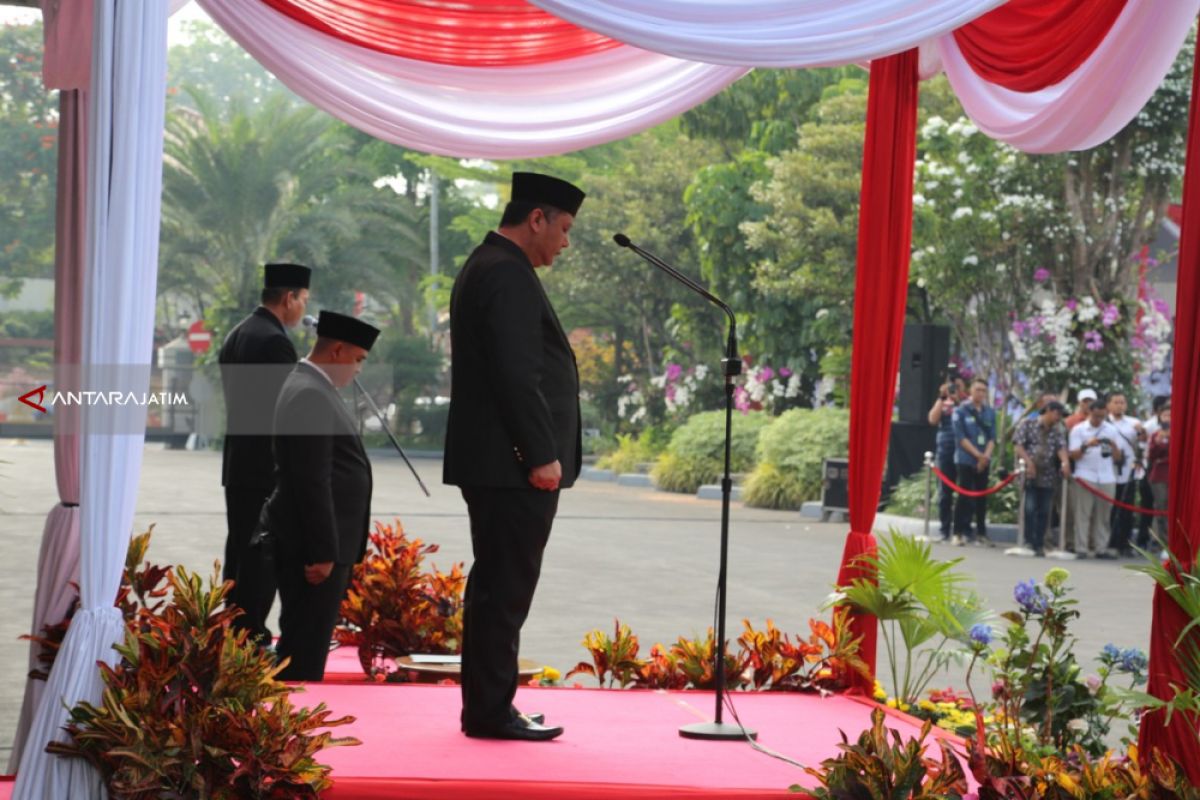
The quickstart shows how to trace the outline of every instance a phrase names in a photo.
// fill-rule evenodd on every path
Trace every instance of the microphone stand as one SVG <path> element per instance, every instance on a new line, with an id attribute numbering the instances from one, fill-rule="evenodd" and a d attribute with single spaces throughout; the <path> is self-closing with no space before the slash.
<path id="1" fill-rule="evenodd" d="M 371 396 L 361 384 L 357 376 L 355 376 L 353 382 L 356 391 L 356 395 L 360 393 L 366 400 L 368 405 L 379 421 L 382 429 L 387 435 L 391 443 L 410 470 L 420 488 L 426 497 L 431 497 L 430 493 L 391 430 L 386 419 Z M 316 324 L 316 319 L 310 315 L 306 315 L 302 321 L 304 327 L 315 330 Z"/>
<path id="2" fill-rule="evenodd" d="M 724 474 L 721 482 L 722 498 L 719 567 L 717 589 L 717 644 L 715 658 L 716 696 L 714 722 L 683 725 L 678 731 L 683 738 L 715 740 L 740 740 L 746 737 L 753 739 L 758 736 L 754 730 L 723 722 L 723 707 L 726 688 L 726 609 L 729 524 L 732 487 L 731 470 L 731 444 L 734 378 L 742 372 L 742 362 L 738 353 L 735 315 L 729 306 L 687 275 L 633 243 L 623 234 L 616 234 L 613 238 L 618 245 L 626 247 L 663 272 L 723 310 L 728 318 L 728 331 L 725 356 L 722 360 L 725 394 Z"/>

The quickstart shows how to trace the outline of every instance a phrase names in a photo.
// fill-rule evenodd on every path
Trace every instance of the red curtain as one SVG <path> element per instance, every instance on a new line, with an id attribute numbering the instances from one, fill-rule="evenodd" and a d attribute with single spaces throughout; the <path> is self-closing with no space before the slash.
<path id="1" fill-rule="evenodd" d="M 1187 569 L 1195 563 L 1200 539 L 1200 419 L 1200 136 L 1197 99 L 1200 92 L 1200 73 L 1194 66 L 1179 255 L 1172 394 L 1171 450 L 1169 484 L 1168 547 Z M 1166 700 L 1173 695 L 1172 685 L 1187 685 L 1175 644 L 1189 618 L 1159 585 L 1154 593 L 1149 665 L 1149 693 Z M 1142 718 L 1139 734 L 1139 754 L 1144 761 L 1155 747 L 1172 756 L 1184 767 L 1193 785 L 1200 784 L 1200 748 L 1196 734 L 1197 719 L 1173 714 L 1170 726 L 1163 726 L 1164 715 L 1158 711 Z"/>
<path id="2" fill-rule="evenodd" d="M 955 31 L 954 37 L 967 62 L 975 72 L 988 81 L 1015 91 L 1032 92 L 1059 83 L 1078 68 L 1102 42 L 1128 0 L 1010 0 L 1003 5 Z"/>
<path id="3" fill-rule="evenodd" d="M 918 82 L 918 55 L 915 49 L 871 63 L 859 224 L 851 372 L 849 450 L 849 510 L 851 530 L 846 542 L 837 584 L 842 585 L 871 574 L 855 561 L 860 555 L 876 552 L 876 542 L 871 532 L 878 504 L 889 436 L 906 304 L 912 229 L 912 201 L 916 140 Z M 878 627 L 873 615 L 856 615 L 851 622 L 855 634 L 862 636 L 861 656 L 874 670 Z M 870 682 L 856 678 L 856 688 L 871 692 Z"/>
<path id="4" fill-rule="evenodd" d="M 262 0 L 270 6 L 308 26 L 354 44 L 388 54 L 418 60 L 459 66 L 498 67 L 543 63 L 589 54 L 619 46 L 619 42 L 573 25 L 520 0 Z"/>

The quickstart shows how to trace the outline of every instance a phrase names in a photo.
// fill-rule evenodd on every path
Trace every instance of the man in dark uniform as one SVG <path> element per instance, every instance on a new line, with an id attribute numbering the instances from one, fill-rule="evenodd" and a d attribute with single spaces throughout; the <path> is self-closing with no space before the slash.
<path id="1" fill-rule="evenodd" d="M 462 660 L 463 732 L 472 737 L 535 740 L 555 739 L 562 727 L 547 727 L 519 713 L 512 704 L 517 687 L 519 633 L 530 609 L 561 489 L 573 486 L 581 466 L 579 385 L 574 353 L 534 270 L 549 265 L 569 243 L 568 234 L 585 193 L 558 178 L 530 173 L 514 173 L 511 197 L 497 232 L 491 232 L 467 260 L 455 282 L 451 299 L 452 383 L 444 463 L 444 482 L 459 486 L 469 509 L 474 560 L 466 589 Z"/>
<path id="2" fill-rule="evenodd" d="M 265 266 L 261 305 L 230 331 L 219 353 L 227 416 L 227 424 L 223 455 L 222 483 L 225 488 L 228 530 L 222 578 L 236 582 L 227 600 L 246 611 L 234 624 L 251 632 L 260 642 L 269 643 L 271 635 L 265 624 L 276 591 L 273 565 L 261 562 L 260 551 L 247 548 L 263 505 L 274 486 L 274 466 L 270 439 L 276 400 L 283 382 L 296 363 L 298 355 L 285 329 L 298 325 L 307 307 L 311 272 L 307 266 L 274 262 Z"/>
<path id="3" fill-rule="evenodd" d="M 370 463 L 353 420 L 337 391 L 354 380 L 380 330 L 351 316 L 322 311 L 317 324 L 318 339 L 308 357 L 302 359 L 285 381 L 276 406 L 274 443 L 276 487 L 262 510 L 262 526 L 270 538 L 276 562 L 281 608 L 277 656 L 291 660 L 279 676 L 281 680 L 322 681 L 330 642 L 354 563 L 361 560 L 366 550 L 373 483 Z"/>

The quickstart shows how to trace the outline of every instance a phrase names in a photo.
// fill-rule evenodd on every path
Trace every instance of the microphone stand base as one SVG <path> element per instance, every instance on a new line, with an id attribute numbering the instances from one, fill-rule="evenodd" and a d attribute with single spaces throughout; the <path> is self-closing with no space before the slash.
<path id="1" fill-rule="evenodd" d="M 710 740 L 743 740 L 747 738 L 757 739 L 757 732 L 752 729 L 726 723 L 708 722 L 710 723 L 698 723 L 684 726 L 679 729 L 679 735 L 684 738 Z"/>

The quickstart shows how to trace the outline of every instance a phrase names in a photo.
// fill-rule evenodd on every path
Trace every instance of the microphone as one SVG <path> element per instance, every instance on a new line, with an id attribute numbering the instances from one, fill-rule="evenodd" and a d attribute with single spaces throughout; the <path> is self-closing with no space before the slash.
<path id="1" fill-rule="evenodd" d="M 627 247 L 693 291 L 723 311 L 730 320 L 730 333 L 727 344 L 727 359 L 734 359 L 738 356 L 737 337 L 737 319 L 733 314 L 733 309 L 727 306 L 725 302 L 688 276 L 654 254 L 639 247 L 624 234 L 613 234 L 612 239 L 620 247 Z M 740 360 L 738 360 L 738 371 L 731 374 L 740 373 Z"/>
<path id="2" fill-rule="evenodd" d="M 307 328 L 315 329 L 317 324 L 317 320 L 314 316 L 310 315 L 305 315 L 302 319 L 302 325 Z"/>

